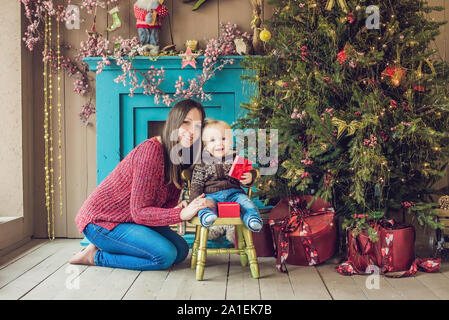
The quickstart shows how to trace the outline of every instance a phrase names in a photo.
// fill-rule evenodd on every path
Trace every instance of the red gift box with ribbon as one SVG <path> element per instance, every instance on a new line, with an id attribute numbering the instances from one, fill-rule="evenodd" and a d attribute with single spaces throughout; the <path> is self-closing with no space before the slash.
<path id="1" fill-rule="evenodd" d="M 334 253 L 336 249 L 337 232 L 335 222 L 335 213 L 330 203 L 326 203 L 323 199 L 319 198 L 314 200 L 312 195 L 305 196 L 294 196 L 287 198 L 281 199 L 275 207 L 271 210 L 269 223 L 272 229 L 273 243 L 276 250 L 276 268 L 283 273 L 287 271 L 285 264 L 308 266 L 319 264 L 330 258 Z M 309 210 L 306 206 L 312 201 Z"/>
<path id="2" fill-rule="evenodd" d="M 233 163 L 228 175 L 235 178 L 239 180 L 241 180 L 244 173 L 249 172 L 253 169 L 252 164 L 252 162 L 244 158 L 237 156 L 236 156 Z"/>
<path id="3" fill-rule="evenodd" d="M 220 218 L 233 217 L 240 217 L 240 205 L 236 202 L 219 202 L 217 203 L 218 211 L 218 215 Z"/>
<path id="4" fill-rule="evenodd" d="M 434 272 L 439 270 L 441 259 L 426 258 L 420 259 L 415 259 L 414 249 L 415 245 L 415 231 L 413 226 L 395 222 L 394 220 L 383 220 L 376 224 L 373 221 L 372 226 L 378 234 L 379 240 L 374 242 L 369 238 L 367 232 L 363 231 L 356 236 L 353 233 L 351 229 L 347 230 L 347 260 L 336 267 L 336 271 L 343 275 L 364 274 L 369 274 L 376 270 L 373 268 L 377 267 L 378 274 L 384 274 L 388 277 L 399 278 L 414 275 L 417 271 L 430 272 Z"/>

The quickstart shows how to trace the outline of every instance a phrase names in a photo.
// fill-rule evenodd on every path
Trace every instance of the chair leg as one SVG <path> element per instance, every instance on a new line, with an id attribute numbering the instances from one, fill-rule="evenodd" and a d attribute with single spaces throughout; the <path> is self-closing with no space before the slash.
<path id="1" fill-rule="evenodd" d="M 204 271 L 207 253 L 208 228 L 202 227 L 201 225 L 200 230 L 200 240 L 199 244 L 197 261 L 196 272 L 196 280 L 203 280 Z"/>
<path id="2" fill-rule="evenodd" d="M 252 235 L 251 231 L 245 227 L 245 228 L 242 229 L 243 234 L 246 244 L 246 250 L 249 260 L 250 267 L 251 273 L 253 278 L 259 278 L 259 265 L 258 267 L 257 257 L 255 249 L 253 242 Z"/>
<path id="3" fill-rule="evenodd" d="M 196 226 L 195 238 L 192 247 L 191 266 L 192 269 L 196 267 L 197 262 L 198 252 L 200 232 L 199 226 Z"/>
<path id="4" fill-rule="evenodd" d="M 243 233 L 243 226 L 239 225 L 236 226 L 237 230 L 238 240 L 238 248 L 241 249 L 245 249 L 245 243 Z M 240 253 L 240 258 L 241 264 L 242 266 L 246 266 L 248 262 L 248 258 L 246 252 L 244 251 Z"/>

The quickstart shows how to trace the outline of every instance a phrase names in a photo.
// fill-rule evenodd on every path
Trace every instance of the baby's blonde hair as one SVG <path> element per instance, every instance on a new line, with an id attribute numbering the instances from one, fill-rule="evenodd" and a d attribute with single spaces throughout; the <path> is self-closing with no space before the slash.
<path id="1" fill-rule="evenodd" d="M 226 130 L 232 130 L 231 126 L 226 122 L 221 120 L 217 120 L 208 118 L 206 118 L 204 122 L 204 124 L 202 132 L 202 137 L 203 147 L 205 142 L 206 144 L 205 137 L 205 133 L 207 130 L 208 129 L 220 127 L 220 126 Z"/>
<path id="2" fill-rule="evenodd" d="M 225 121 L 212 119 L 206 118 L 205 121 L 203 129 L 207 129 L 205 128 L 212 126 L 221 125 L 225 127 L 227 129 L 231 129 L 231 126 Z"/>

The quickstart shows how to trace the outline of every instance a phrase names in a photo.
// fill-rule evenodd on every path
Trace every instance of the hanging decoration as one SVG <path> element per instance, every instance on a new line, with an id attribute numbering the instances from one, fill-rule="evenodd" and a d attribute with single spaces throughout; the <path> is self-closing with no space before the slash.
<path id="1" fill-rule="evenodd" d="M 49 156 L 49 124 L 48 101 L 49 87 L 48 76 L 50 72 L 49 65 L 50 65 L 46 59 L 44 59 L 43 64 L 44 96 L 44 159 L 45 181 L 45 202 L 47 213 L 47 233 L 49 238 L 52 239 L 51 234 L 51 225 L 52 221 L 50 215 L 52 211 L 50 205 L 51 205 L 50 188 L 50 179 Z M 48 45 L 49 41 L 49 17 L 48 13 L 45 13 L 45 18 L 44 22 L 45 24 L 44 47 L 44 56 L 46 56 L 49 49 Z"/>
<path id="2" fill-rule="evenodd" d="M 57 20 L 57 108 L 58 122 L 57 120 L 58 126 L 58 160 L 59 174 L 58 178 L 59 198 L 59 207 L 60 217 L 63 213 L 63 207 L 62 176 L 62 121 L 61 123 L 62 115 L 62 110 L 61 87 L 61 43 L 60 41 L 61 37 L 60 26 L 61 22 Z"/>
<path id="3" fill-rule="evenodd" d="M 406 74 L 407 69 L 404 68 L 398 65 L 388 65 L 386 69 L 382 72 L 382 78 L 384 81 L 385 77 L 390 79 L 392 84 L 396 87 L 400 86 Z"/>
<path id="4" fill-rule="evenodd" d="M 271 34 L 269 30 L 265 29 L 260 32 L 260 40 L 264 41 L 262 42 L 268 42 L 271 38 Z"/>
<path id="5" fill-rule="evenodd" d="M 110 32 L 114 31 L 121 27 L 121 23 L 122 24 L 118 14 L 119 13 L 119 9 L 118 7 L 114 7 L 114 8 L 108 11 L 108 13 L 112 16 L 113 22 L 113 24 L 109 27 L 106 30 Z"/>
<path id="6" fill-rule="evenodd" d="M 259 54 L 263 53 L 263 46 L 261 42 L 260 33 L 260 28 L 262 20 L 261 18 L 262 8 L 262 4 L 263 6 L 262 0 L 250 0 L 251 6 L 252 4 L 253 13 L 253 17 L 250 26 L 253 31 L 252 46 L 253 46 L 254 54 Z"/>
<path id="7" fill-rule="evenodd" d="M 333 9 L 335 5 L 335 2 L 337 2 L 338 6 L 346 13 L 350 12 L 349 11 L 348 4 L 347 6 L 346 0 L 328 0 L 328 1 L 325 8 L 329 11 Z"/>

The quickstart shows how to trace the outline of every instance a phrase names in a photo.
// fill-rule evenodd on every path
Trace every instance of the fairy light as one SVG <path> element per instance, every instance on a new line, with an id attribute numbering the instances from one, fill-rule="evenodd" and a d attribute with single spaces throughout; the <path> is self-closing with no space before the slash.
<path id="1" fill-rule="evenodd" d="M 49 106 L 48 111 L 49 117 L 48 115 L 49 129 L 49 148 L 50 160 L 49 158 L 50 166 L 50 207 L 52 218 L 51 216 L 52 234 L 51 239 L 54 240 L 55 236 L 55 229 L 54 231 L 55 226 L 54 207 L 54 168 L 53 145 L 53 116 L 52 118 L 53 110 L 53 66 L 50 61 L 49 68 L 49 75 L 48 73 L 49 81 Z M 49 16 L 49 31 L 48 40 L 50 48 L 52 43 L 52 25 L 51 16 Z"/>
<path id="2" fill-rule="evenodd" d="M 57 69 L 58 73 L 57 80 L 57 88 L 58 100 L 57 104 L 58 120 L 58 158 L 59 174 L 58 178 L 59 196 L 59 205 L 60 217 L 63 213 L 63 206 L 62 179 L 62 127 L 61 120 L 62 116 L 61 107 L 62 107 L 61 100 L 61 54 L 60 36 L 60 21 L 57 21 Z"/>
<path id="3" fill-rule="evenodd" d="M 48 149 L 49 145 L 48 118 L 49 113 L 48 112 L 48 73 L 49 71 L 48 66 L 49 64 L 47 59 L 48 55 L 48 44 L 49 22 L 48 24 L 49 17 L 47 11 L 45 14 L 45 24 L 44 47 L 44 54 L 45 58 L 43 63 L 44 70 L 43 74 L 44 82 L 44 147 L 45 179 L 45 201 L 47 212 L 47 231 L 49 239 L 50 237 L 50 230 L 51 226 L 50 213 L 50 191 L 49 158 Z"/>

